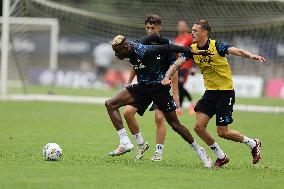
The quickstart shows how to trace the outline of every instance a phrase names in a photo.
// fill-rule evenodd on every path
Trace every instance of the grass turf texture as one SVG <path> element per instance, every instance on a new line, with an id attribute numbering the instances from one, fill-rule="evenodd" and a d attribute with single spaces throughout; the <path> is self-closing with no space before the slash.
<path id="1" fill-rule="evenodd" d="M 31 86 L 27 87 L 27 94 L 45 94 L 58 95 L 79 96 L 84 97 L 82 96 L 101 97 L 109 97 L 114 95 L 118 93 L 121 89 L 76 89 L 59 87 L 45 86 L 47 87 L 39 86 Z M 241 98 L 237 97 L 236 99 L 236 103 L 239 104 L 263 105 L 276 106 L 284 106 L 284 100 L 280 100 L 271 98 L 262 97 L 261 99 L 257 98 Z M 11 88 L 8 90 L 10 95 L 11 94 L 23 94 L 23 90 L 19 88 Z M 194 100 L 198 100 L 201 96 L 200 94 L 193 94 L 193 98 Z"/>
<path id="2" fill-rule="evenodd" d="M 216 139 L 219 144 L 229 156 L 231 160 L 227 167 L 217 170 L 206 170 L 190 147 L 175 133 L 169 127 L 166 139 L 163 162 L 152 162 L 148 159 L 153 155 L 155 142 L 155 133 L 154 116 L 152 112 L 147 112 L 144 117 L 137 117 L 140 124 L 143 136 L 150 144 L 150 149 L 146 152 L 142 161 L 137 162 L 133 160 L 136 153 L 132 152 L 119 157 L 108 157 L 107 153 L 118 145 L 118 138 L 114 129 L 103 106 L 97 105 L 89 105 L 54 103 L 0 102 L 0 173 L 0 189 L 11 188 L 131 188 L 216 188 L 220 189 L 235 188 L 284 188 L 284 152 L 282 148 L 284 141 L 283 135 L 284 129 L 283 114 L 242 113 L 238 112 L 234 114 L 234 123 L 232 127 L 249 136 L 256 136 L 261 138 L 263 143 L 262 150 L 262 159 L 256 167 L 251 164 L 251 157 L 248 147 L 243 144 L 236 143 L 217 138 L 214 126 L 215 120 L 211 121 L 208 128 Z M 57 162 L 44 161 L 42 157 L 42 147 L 49 142 L 56 142 L 63 148 L 63 158 Z M 197 137 L 193 130 L 194 117 L 185 116 L 181 117 L 181 122 L 186 125 L 200 144 L 205 147 L 204 143 Z M 215 157 L 207 146 L 207 151 L 214 161 Z M 272 105 L 264 101 L 263 105 Z M 133 136 L 130 136 L 134 144 Z"/>

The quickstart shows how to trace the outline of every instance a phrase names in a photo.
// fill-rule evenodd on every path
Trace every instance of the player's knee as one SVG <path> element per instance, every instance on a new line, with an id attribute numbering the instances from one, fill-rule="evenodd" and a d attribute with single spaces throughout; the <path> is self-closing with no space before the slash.
<path id="1" fill-rule="evenodd" d="M 131 109 L 129 108 L 125 108 L 124 112 L 123 113 L 124 118 L 126 118 L 126 119 L 134 116 L 135 112 Z"/>
<path id="2" fill-rule="evenodd" d="M 196 122 L 194 129 L 195 132 L 197 133 L 201 133 L 205 131 L 205 127 L 197 123 Z"/>
<path id="3" fill-rule="evenodd" d="M 123 112 L 123 115 L 126 120 L 129 116 L 129 112 L 126 108 Z"/>
<path id="4" fill-rule="evenodd" d="M 199 133 L 203 131 L 203 129 L 197 124 L 195 124 L 194 131 L 197 133 Z"/>
<path id="5" fill-rule="evenodd" d="M 155 117 L 155 122 L 157 126 L 163 126 L 165 121 L 165 119 L 163 115 L 164 114 L 156 114 Z"/>
<path id="6" fill-rule="evenodd" d="M 112 105 L 111 99 L 109 99 L 105 101 L 105 107 L 108 109 L 112 109 L 113 107 L 113 103 Z"/>
<path id="7" fill-rule="evenodd" d="M 217 132 L 218 136 L 225 139 L 228 138 L 228 134 L 227 130 L 221 129 L 217 129 Z"/>

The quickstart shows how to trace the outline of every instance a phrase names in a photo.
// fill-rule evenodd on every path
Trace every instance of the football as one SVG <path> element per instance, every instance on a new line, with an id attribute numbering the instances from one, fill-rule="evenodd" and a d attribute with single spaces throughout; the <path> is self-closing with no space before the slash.
<path id="1" fill-rule="evenodd" d="M 60 159 L 62 155 L 62 150 L 60 146 L 58 144 L 54 143 L 49 143 L 45 145 L 43 149 L 43 156 L 45 160 L 55 161 Z"/>

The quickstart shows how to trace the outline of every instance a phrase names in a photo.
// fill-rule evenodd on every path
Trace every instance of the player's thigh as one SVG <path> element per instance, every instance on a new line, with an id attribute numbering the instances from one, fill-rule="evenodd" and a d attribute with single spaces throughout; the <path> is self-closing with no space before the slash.
<path id="1" fill-rule="evenodd" d="M 158 109 L 162 111 L 164 113 L 166 113 L 174 111 L 175 114 L 176 106 L 175 102 L 172 96 L 170 95 L 169 88 L 164 86 L 158 86 L 156 91 L 152 94 L 151 93 L 151 97 L 153 101 L 158 107 Z"/>
<path id="2" fill-rule="evenodd" d="M 106 105 L 113 108 L 118 108 L 122 106 L 126 106 L 125 105 L 133 103 L 135 99 L 134 98 L 129 92 L 127 89 L 124 89 L 121 91 L 113 97 L 109 99 L 105 102 Z"/>
<path id="3" fill-rule="evenodd" d="M 169 125 L 170 125 L 173 127 L 177 126 L 180 124 L 176 114 L 176 105 L 174 100 L 172 96 L 170 95 L 169 88 L 162 85 L 158 85 L 156 90 L 155 90 L 151 96 L 151 97 L 153 101 L 158 107 L 158 109 L 162 112 L 163 112 L 165 118 Z"/>
<path id="4" fill-rule="evenodd" d="M 199 112 L 205 114 L 211 118 L 216 114 L 217 106 L 218 96 L 216 92 L 212 91 L 205 91 L 204 95 L 202 97 L 196 104 L 194 110 L 197 114 Z"/>
<path id="5" fill-rule="evenodd" d="M 195 127 L 200 128 L 198 129 L 203 129 L 207 127 L 208 123 L 211 118 L 211 117 L 204 113 L 200 112 L 196 112 L 196 122 Z"/>
<path id="6" fill-rule="evenodd" d="M 233 114 L 233 108 L 235 101 L 235 94 L 234 90 L 230 90 L 232 91 L 223 91 L 218 102 L 216 116 L 216 125 L 219 126 L 226 126 L 232 123 L 233 121 L 232 112 Z"/>
<path id="7" fill-rule="evenodd" d="M 172 112 L 163 112 L 166 120 L 169 125 L 174 128 L 175 127 L 181 126 L 180 125 L 180 123 L 178 119 L 175 111 L 170 111 Z"/>
<path id="8" fill-rule="evenodd" d="M 152 101 L 148 94 L 147 94 L 149 89 L 144 86 L 137 84 L 132 85 L 127 87 L 126 88 L 132 96 L 133 96 L 134 100 L 133 102 L 128 104 L 136 108 L 137 112 L 140 116 L 142 116 L 148 107 L 151 103 Z"/>
<path id="9" fill-rule="evenodd" d="M 221 135 L 222 136 L 226 135 L 226 134 L 228 131 L 228 126 L 223 125 L 221 126 L 217 126 L 216 130 L 219 136 Z"/>
<path id="10" fill-rule="evenodd" d="M 149 110 L 150 111 L 154 111 L 159 108 L 158 107 L 155 103 L 154 103 L 153 102 Z"/>

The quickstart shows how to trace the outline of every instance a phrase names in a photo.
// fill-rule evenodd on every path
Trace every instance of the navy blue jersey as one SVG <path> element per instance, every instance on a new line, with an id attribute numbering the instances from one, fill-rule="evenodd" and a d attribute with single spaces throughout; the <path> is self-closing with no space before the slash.
<path id="1" fill-rule="evenodd" d="M 175 55 L 173 52 L 169 52 L 165 53 L 165 51 L 160 53 L 152 47 L 150 46 L 142 46 L 145 45 L 164 45 L 172 43 L 167 39 L 154 34 L 152 35 L 148 35 L 140 40 L 136 41 L 140 43 L 134 43 L 132 44 L 134 52 L 139 56 L 135 57 L 137 56 L 133 56 L 131 57 L 130 62 L 133 66 L 136 72 L 137 78 L 138 83 L 159 83 L 161 82 L 170 66 L 174 63 L 175 59 Z M 148 55 L 144 57 L 147 48 L 148 51 L 146 55 Z M 134 62 L 137 61 L 136 63 L 132 64 L 132 62 Z M 141 61 L 141 64 L 138 64 L 139 61 Z"/>
<path id="2" fill-rule="evenodd" d="M 139 40 L 135 41 L 138 43 L 141 43 L 145 45 L 161 45 L 170 44 L 170 40 L 169 40 L 166 38 L 160 36 L 156 34 L 152 34 L 148 35 Z"/>
<path id="3" fill-rule="evenodd" d="M 139 40 L 136 41 L 139 43 L 141 43 L 145 45 L 161 45 L 172 44 L 172 42 L 168 39 L 160 36 L 156 34 L 150 34 L 152 35 L 148 35 L 143 38 Z M 164 64 L 167 65 L 168 65 L 168 63 L 172 64 L 176 61 L 176 57 L 175 53 L 172 52 L 168 53 L 167 58 L 163 60 L 167 61 L 169 62 Z M 170 67 L 167 67 L 167 71 L 168 69 Z"/>

